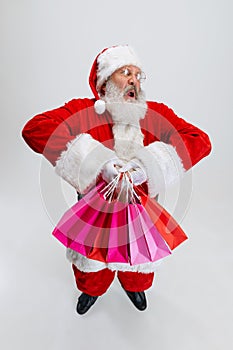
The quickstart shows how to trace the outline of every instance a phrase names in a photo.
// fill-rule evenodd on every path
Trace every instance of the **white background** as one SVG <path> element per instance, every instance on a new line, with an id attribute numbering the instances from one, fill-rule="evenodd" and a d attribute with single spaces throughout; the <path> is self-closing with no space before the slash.
<path id="1" fill-rule="evenodd" d="M 0 69 L 1 83 L 1 234 L 0 257 L 0 349 L 62 349 L 75 348 L 86 349 L 119 348 L 136 349 L 222 350 L 232 346 L 233 291 L 232 274 L 233 263 L 232 246 L 233 242 L 232 207 L 232 150 L 233 74 L 232 70 L 233 54 L 232 24 L 233 6 L 231 0 L 175 0 L 132 2 L 120 0 L 116 2 L 105 1 L 49 0 L 0 0 L 1 48 Z M 147 98 L 166 103 L 181 117 L 205 130 L 210 136 L 213 146 L 212 154 L 193 169 L 193 190 L 190 204 L 182 225 L 190 238 L 161 267 L 153 286 L 147 293 L 149 307 L 144 313 L 138 312 L 129 301 L 116 280 L 110 289 L 84 317 L 75 313 L 76 300 L 80 292 L 76 290 L 70 266 L 64 257 L 65 249 L 51 235 L 53 225 L 41 198 L 41 192 L 50 192 L 56 207 L 56 181 L 51 168 L 44 168 L 52 180 L 41 189 L 41 157 L 32 152 L 21 139 L 22 126 L 34 115 L 59 106 L 75 97 L 92 97 L 88 82 L 88 75 L 93 59 L 102 48 L 118 44 L 131 44 L 141 58 L 148 78 L 145 87 Z"/>

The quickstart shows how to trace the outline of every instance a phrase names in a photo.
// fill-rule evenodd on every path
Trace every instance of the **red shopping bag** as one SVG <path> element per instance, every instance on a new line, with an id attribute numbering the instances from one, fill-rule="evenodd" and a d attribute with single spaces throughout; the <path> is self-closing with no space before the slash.
<path id="1" fill-rule="evenodd" d="M 182 229 L 172 216 L 157 202 L 151 198 L 138 186 L 134 188 L 136 192 L 140 197 L 140 201 L 143 206 L 161 235 L 167 243 L 172 250 L 182 243 L 188 238 Z"/>
<path id="2" fill-rule="evenodd" d="M 109 211 L 105 216 L 105 220 L 92 243 L 92 249 L 86 256 L 91 259 L 98 260 L 110 263 L 116 262 L 121 263 L 129 263 L 128 250 L 128 239 L 127 212 L 127 205 L 117 201 L 109 203 L 105 201 L 105 209 L 107 204 Z M 102 212 L 100 215 L 104 216 Z M 101 197 L 101 202 L 103 199 Z"/>

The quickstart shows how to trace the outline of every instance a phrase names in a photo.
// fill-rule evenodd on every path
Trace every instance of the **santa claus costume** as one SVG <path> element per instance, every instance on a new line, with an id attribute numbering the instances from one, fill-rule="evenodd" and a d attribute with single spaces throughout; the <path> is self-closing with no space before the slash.
<path id="1" fill-rule="evenodd" d="M 206 133 L 178 116 L 164 104 L 148 100 L 142 107 L 142 114 L 135 118 L 130 112 L 120 115 L 114 113 L 114 108 L 108 107 L 108 102 L 102 93 L 102 87 L 115 71 L 124 66 L 130 65 L 141 68 L 141 64 L 132 48 L 128 46 L 116 46 L 104 50 L 95 58 L 89 77 L 89 83 L 95 98 L 73 99 L 61 107 L 35 116 L 27 122 L 23 130 L 23 138 L 34 151 L 43 154 L 54 166 L 57 174 L 73 186 L 78 193 L 85 194 L 90 190 L 100 176 L 106 163 L 116 158 L 123 160 L 125 164 L 133 160 L 142 165 L 146 172 L 147 180 L 148 195 L 153 198 L 163 189 L 181 178 L 185 172 L 210 153 L 211 147 L 210 141 Z M 142 292 L 151 287 L 157 263 L 151 262 L 132 266 L 128 263 L 108 263 L 90 259 L 71 249 L 67 249 L 67 256 L 72 265 L 78 289 L 84 293 L 93 297 L 97 297 L 105 293 L 112 282 L 116 273 L 123 288 L 129 292 Z"/>

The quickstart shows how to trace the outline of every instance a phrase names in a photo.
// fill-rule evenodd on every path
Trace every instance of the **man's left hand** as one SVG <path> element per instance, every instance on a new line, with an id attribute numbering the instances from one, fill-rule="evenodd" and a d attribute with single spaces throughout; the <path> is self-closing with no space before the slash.
<path id="1" fill-rule="evenodd" d="M 132 160 L 120 169 L 120 172 L 129 172 L 130 174 L 130 176 L 134 185 L 139 185 L 143 183 L 147 180 L 147 175 L 145 170 L 142 164 L 139 164 L 139 162 Z"/>

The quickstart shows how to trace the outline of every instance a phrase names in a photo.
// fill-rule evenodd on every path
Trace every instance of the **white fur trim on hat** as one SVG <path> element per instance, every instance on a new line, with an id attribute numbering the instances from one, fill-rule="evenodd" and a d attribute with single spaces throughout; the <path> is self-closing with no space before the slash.
<path id="1" fill-rule="evenodd" d="M 112 47 L 108 49 L 101 54 L 99 56 L 97 60 L 98 65 L 97 74 L 97 81 L 96 88 L 98 92 L 105 81 L 118 69 L 126 65 L 133 65 L 141 69 L 141 64 L 135 53 L 131 47 L 126 45 L 124 46 L 120 46 Z"/>

